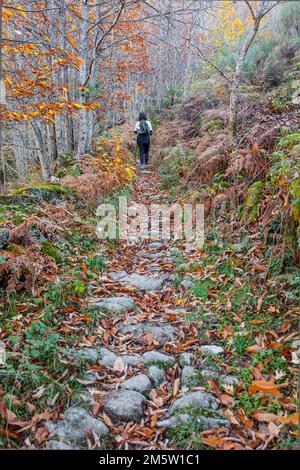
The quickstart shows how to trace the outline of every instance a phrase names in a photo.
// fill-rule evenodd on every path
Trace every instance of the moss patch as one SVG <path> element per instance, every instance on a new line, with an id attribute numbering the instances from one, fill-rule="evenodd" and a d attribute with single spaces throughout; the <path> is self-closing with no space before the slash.
<path id="1" fill-rule="evenodd" d="M 75 197 L 75 192 L 69 189 L 70 188 L 65 188 L 58 184 L 37 183 L 33 185 L 28 187 L 23 187 L 16 190 L 9 196 L 14 202 L 16 197 L 19 204 L 21 199 L 24 197 L 34 201 L 46 201 L 50 202 L 55 199 L 60 199 L 63 197 Z"/>
<path id="2" fill-rule="evenodd" d="M 57 264 L 61 264 L 63 261 L 63 257 L 59 251 L 53 246 L 51 242 L 47 241 L 46 241 L 42 243 L 42 253 L 47 255 L 54 259 Z"/>
<path id="3" fill-rule="evenodd" d="M 259 181 L 251 185 L 248 191 L 244 207 L 244 210 L 242 218 L 242 222 L 245 223 L 251 222 L 257 219 L 259 210 L 259 206 L 261 199 L 262 201 L 263 194 L 264 182 Z"/>

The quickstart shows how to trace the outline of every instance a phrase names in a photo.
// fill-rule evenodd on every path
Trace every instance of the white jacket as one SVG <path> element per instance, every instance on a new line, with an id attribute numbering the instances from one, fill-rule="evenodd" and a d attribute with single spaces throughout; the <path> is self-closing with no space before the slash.
<path id="1" fill-rule="evenodd" d="M 135 126 L 135 132 L 138 133 L 139 133 L 140 129 L 140 121 L 138 121 Z M 147 120 L 146 122 L 148 126 L 151 133 L 153 132 L 153 129 L 150 121 Z"/>

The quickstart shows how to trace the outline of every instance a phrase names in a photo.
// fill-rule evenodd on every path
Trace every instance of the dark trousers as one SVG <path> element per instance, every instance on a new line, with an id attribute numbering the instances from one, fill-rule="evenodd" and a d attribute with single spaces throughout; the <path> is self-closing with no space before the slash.
<path id="1" fill-rule="evenodd" d="M 150 139 L 150 137 L 148 136 L 143 136 L 139 135 L 137 139 L 137 143 L 139 148 L 140 154 L 140 161 L 141 165 L 148 164 L 149 160 Z"/>

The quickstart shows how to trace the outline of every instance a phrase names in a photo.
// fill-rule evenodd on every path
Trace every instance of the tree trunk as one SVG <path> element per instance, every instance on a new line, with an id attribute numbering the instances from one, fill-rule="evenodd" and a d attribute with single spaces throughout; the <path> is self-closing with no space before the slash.
<path id="1" fill-rule="evenodd" d="M 2 47 L 3 43 L 2 41 L 3 25 L 2 18 L 3 8 L 3 4 L 2 0 L 0 0 L 0 87 L 5 86 L 3 82 L 2 81 Z M 3 174 L 4 184 L 5 182 L 5 167 L 3 163 L 3 147 L 2 143 L 3 131 L 2 114 L 2 110 L 3 102 L 2 104 L 0 100 L 0 159 L 1 163 L 3 166 Z M 2 93 L 4 94 L 5 89 Z"/>
<path id="2" fill-rule="evenodd" d="M 237 59 L 234 78 L 231 92 L 230 96 L 229 119 L 229 125 L 228 127 L 229 137 L 231 144 L 235 144 L 235 137 L 237 122 L 238 110 L 238 106 L 240 95 L 240 87 L 242 75 L 243 68 L 246 56 L 249 49 L 257 33 L 259 26 L 261 18 L 258 18 L 254 23 L 246 38 L 241 50 L 239 54 Z"/>
<path id="3" fill-rule="evenodd" d="M 38 124 L 38 123 L 32 121 L 31 123 L 32 129 L 33 127 L 34 134 L 39 150 L 38 154 L 43 178 L 48 179 L 49 178 L 51 174 L 50 165 L 50 160 L 46 145 L 45 144 L 41 129 L 40 128 Z"/>
<path id="4" fill-rule="evenodd" d="M 26 154 L 24 150 L 25 144 L 24 139 L 25 131 L 25 126 L 19 123 L 19 128 L 12 128 L 12 135 L 13 149 L 15 157 L 16 167 L 19 179 L 23 180 L 26 174 Z"/>
<path id="5" fill-rule="evenodd" d="M 86 86 L 86 84 L 88 67 L 87 66 L 88 58 L 87 60 L 88 48 L 88 30 L 89 10 L 87 0 L 83 2 L 82 13 L 83 19 L 81 27 L 81 35 L 80 56 L 83 62 L 80 67 L 79 79 L 81 87 Z M 78 158 L 81 155 L 86 153 L 87 149 L 88 128 L 87 109 L 80 109 L 79 130 L 79 134 L 77 154 Z M 87 95 L 86 91 L 82 88 L 80 96 L 80 104 L 85 105 L 87 101 Z"/>
<path id="6" fill-rule="evenodd" d="M 65 142 L 64 149 L 66 153 L 73 153 L 75 150 L 74 127 L 72 116 L 68 112 L 64 115 L 63 124 L 64 129 L 63 134 Z M 65 0 L 60 0 L 60 11 L 62 35 L 62 46 L 64 50 L 66 50 L 67 22 L 66 11 Z M 69 73 L 68 66 L 64 66 L 62 72 L 62 83 L 66 88 L 70 84 L 69 79 Z M 70 95 L 69 91 L 66 91 L 66 97 L 68 101 L 70 99 Z"/>
<path id="7" fill-rule="evenodd" d="M 57 143 L 56 128 L 55 123 L 51 122 L 48 126 L 49 144 L 49 149 L 50 163 L 52 163 L 56 160 L 58 159 L 58 148 Z"/>

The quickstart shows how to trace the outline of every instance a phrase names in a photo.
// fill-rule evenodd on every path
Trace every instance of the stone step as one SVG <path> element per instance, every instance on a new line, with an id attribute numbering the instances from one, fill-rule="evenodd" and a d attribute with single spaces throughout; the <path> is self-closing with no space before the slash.
<path id="1" fill-rule="evenodd" d="M 160 290 L 163 286 L 166 281 L 166 275 L 157 277 L 138 274 L 129 274 L 124 271 L 120 272 L 110 272 L 109 274 L 112 279 L 119 281 L 124 283 L 127 288 L 135 288 L 138 290 L 145 290 L 149 291 Z"/>
<path id="2" fill-rule="evenodd" d="M 53 421 L 49 421 L 43 424 L 48 429 L 49 433 L 55 437 L 55 441 L 61 441 L 68 445 L 69 444 L 86 444 L 86 433 L 88 432 L 93 433 L 100 439 L 108 435 L 109 432 L 107 426 L 99 419 L 94 418 L 90 413 L 83 408 L 77 407 L 66 409 L 63 420 Z"/>
<path id="3" fill-rule="evenodd" d="M 140 393 L 136 391 L 132 390 L 122 390 L 113 392 L 109 395 L 105 402 L 104 409 L 107 414 L 114 420 L 117 422 L 119 420 L 128 422 L 131 421 L 136 422 L 140 422 L 143 416 L 143 412 L 146 401 L 146 398 Z"/>
<path id="4" fill-rule="evenodd" d="M 132 323 L 128 325 L 118 325 L 121 333 L 126 334 L 132 334 L 134 338 L 138 338 L 137 339 L 145 334 L 150 334 L 154 335 L 156 342 L 163 343 L 174 340 L 176 337 L 175 328 L 171 325 L 159 325 L 151 323 L 146 323 L 143 322 L 139 323 Z"/>
<path id="5" fill-rule="evenodd" d="M 136 310 L 136 303 L 132 298 L 128 297 L 121 297 L 115 296 L 117 297 L 112 297 L 104 298 L 98 302 L 90 303 L 90 306 L 96 309 L 96 310 L 114 313 L 122 313 L 131 311 Z"/>

